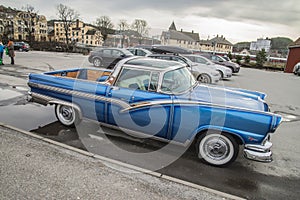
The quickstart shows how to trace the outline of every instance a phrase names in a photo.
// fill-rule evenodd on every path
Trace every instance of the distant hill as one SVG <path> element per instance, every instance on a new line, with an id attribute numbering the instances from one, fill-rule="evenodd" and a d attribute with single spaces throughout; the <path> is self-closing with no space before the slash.
<path id="1" fill-rule="evenodd" d="M 289 38 L 283 37 L 277 37 L 275 38 L 271 38 L 271 49 L 274 50 L 283 50 L 287 49 L 287 47 L 294 41 Z"/>
<path id="2" fill-rule="evenodd" d="M 289 38 L 285 37 L 276 37 L 274 38 L 270 38 L 271 42 L 271 54 L 275 56 L 280 56 L 284 57 L 287 55 L 288 51 L 288 46 L 294 41 Z M 239 52 L 245 49 L 249 50 L 251 42 L 241 42 L 234 44 L 233 49 L 234 52 Z"/>

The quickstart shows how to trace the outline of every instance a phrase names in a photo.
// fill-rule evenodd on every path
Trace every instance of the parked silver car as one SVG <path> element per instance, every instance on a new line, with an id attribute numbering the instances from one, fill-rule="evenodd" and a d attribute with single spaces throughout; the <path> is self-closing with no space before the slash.
<path id="1" fill-rule="evenodd" d="M 222 65 L 216 64 L 211 61 L 205 57 L 201 56 L 202 55 L 191 54 L 189 55 L 185 55 L 185 57 L 189 58 L 192 62 L 199 63 L 205 65 L 210 68 L 216 69 L 219 73 L 222 79 L 226 79 L 231 77 L 232 75 L 232 70 L 229 68 Z"/>
<path id="2" fill-rule="evenodd" d="M 202 64 L 192 62 L 192 61 L 185 57 L 180 55 L 168 54 L 152 54 L 147 57 L 149 57 L 159 59 L 176 61 L 181 63 L 187 66 L 197 80 L 203 83 L 214 84 L 216 84 L 220 79 L 221 78 L 220 75 L 215 69 L 207 68 L 208 67 Z"/>

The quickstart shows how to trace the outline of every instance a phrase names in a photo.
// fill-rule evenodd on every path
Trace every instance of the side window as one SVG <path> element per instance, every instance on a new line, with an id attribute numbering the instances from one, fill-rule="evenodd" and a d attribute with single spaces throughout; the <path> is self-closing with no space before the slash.
<path id="1" fill-rule="evenodd" d="M 186 62 L 185 62 L 181 59 L 177 57 L 173 57 L 172 60 L 179 62 L 185 65 L 186 65 Z"/>
<path id="2" fill-rule="evenodd" d="M 196 62 L 204 64 L 206 63 L 206 60 L 202 59 L 204 58 L 197 57 L 196 60 Z"/>
<path id="3" fill-rule="evenodd" d="M 143 50 L 138 49 L 137 51 L 137 55 L 140 56 L 145 56 L 145 52 L 141 51 Z"/>
<path id="4" fill-rule="evenodd" d="M 171 60 L 171 58 L 167 56 L 159 56 L 161 57 L 157 57 L 157 58 L 165 60 Z"/>
<path id="5" fill-rule="evenodd" d="M 115 84 L 116 86 L 126 88 L 142 90 L 146 90 L 147 91 L 149 87 L 149 84 L 151 72 L 149 71 L 140 70 L 134 69 L 123 68 L 123 69 L 118 79 Z"/>
<path id="6" fill-rule="evenodd" d="M 111 55 L 111 50 L 107 49 L 104 49 L 103 52 L 103 54 L 107 56 L 107 55 Z"/>
<path id="7" fill-rule="evenodd" d="M 120 57 L 122 54 L 123 53 L 117 50 L 112 50 L 112 55 L 115 57 Z"/>
<path id="8" fill-rule="evenodd" d="M 159 77 L 159 73 L 157 72 L 152 72 L 151 77 L 150 84 L 148 88 L 149 88 L 149 91 L 156 91 L 158 86 Z"/>

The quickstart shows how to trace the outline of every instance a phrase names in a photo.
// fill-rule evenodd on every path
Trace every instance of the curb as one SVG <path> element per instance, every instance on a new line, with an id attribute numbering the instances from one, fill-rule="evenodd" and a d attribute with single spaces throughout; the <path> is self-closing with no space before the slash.
<path id="1" fill-rule="evenodd" d="M 19 132 L 27 136 L 43 141 L 48 143 L 80 154 L 83 155 L 105 162 L 110 162 L 108 163 L 114 164 L 139 172 L 159 178 L 179 184 L 183 185 L 204 191 L 226 198 L 227 199 L 241 200 L 245 199 L 243 198 L 223 192 L 199 185 L 186 181 L 173 177 L 149 170 L 136 166 L 119 161 L 109 158 L 88 152 L 68 145 L 49 139 L 21 129 L 0 122 L 0 126 L 6 128 Z"/>

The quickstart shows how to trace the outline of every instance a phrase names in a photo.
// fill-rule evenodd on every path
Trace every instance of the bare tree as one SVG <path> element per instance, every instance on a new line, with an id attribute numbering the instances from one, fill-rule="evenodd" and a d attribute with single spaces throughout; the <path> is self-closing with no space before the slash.
<path id="1" fill-rule="evenodd" d="M 125 34 L 125 30 L 126 32 L 129 28 L 129 25 L 126 20 L 122 19 L 121 19 L 118 24 L 118 30 L 122 36 L 121 45 L 122 49 L 124 46 Z"/>
<path id="2" fill-rule="evenodd" d="M 38 20 L 38 16 L 37 12 L 33 6 L 28 4 L 27 5 L 23 7 L 23 9 L 25 12 L 26 13 L 22 13 L 21 19 L 23 20 L 23 23 L 25 27 L 25 33 L 29 34 L 28 35 L 28 39 L 30 44 L 32 44 L 32 43 L 35 39 L 34 35 L 35 31 L 35 27 Z"/>
<path id="3" fill-rule="evenodd" d="M 106 16 L 102 16 L 96 19 L 96 25 L 101 32 L 103 39 L 103 40 L 105 44 L 108 34 L 115 32 L 112 30 L 114 26 L 110 18 L 111 17 Z"/>
<path id="4" fill-rule="evenodd" d="M 57 7 L 58 15 L 59 19 L 62 21 L 64 30 L 65 31 L 65 35 L 67 47 L 67 51 L 69 48 L 69 30 L 74 21 L 79 18 L 79 13 L 77 12 L 73 9 L 65 5 L 61 4 L 60 3 Z"/>
<path id="5" fill-rule="evenodd" d="M 144 36 L 145 38 L 148 34 L 149 28 L 147 22 L 144 20 L 139 19 L 135 19 L 135 20 L 132 24 L 132 29 L 136 31 L 139 35 L 139 44 L 141 44 L 143 39 Z"/>

